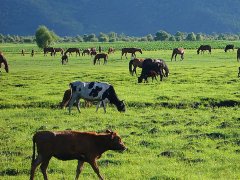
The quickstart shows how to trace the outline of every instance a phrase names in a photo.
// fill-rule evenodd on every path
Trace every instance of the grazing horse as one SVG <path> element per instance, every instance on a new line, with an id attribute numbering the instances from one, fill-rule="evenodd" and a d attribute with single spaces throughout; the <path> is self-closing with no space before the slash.
<path id="1" fill-rule="evenodd" d="M 226 52 L 231 49 L 234 51 L 234 45 L 232 44 L 230 45 L 226 45 L 225 49 L 223 50 Z"/>
<path id="2" fill-rule="evenodd" d="M 237 53 L 237 61 L 239 61 L 240 57 L 240 48 L 238 48 Z"/>
<path id="3" fill-rule="evenodd" d="M 94 58 L 94 62 L 93 62 L 95 66 L 97 60 L 100 65 L 100 59 L 103 58 L 104 60 L 104 64 L 108 63 L 107 62 L 108 56 L 108 54 L 104 53 L 100 53 L 96 54 Z"/>
<path id="4" fill-rule="evenodd" d="M 49 51 L 51 54 L 51 56 L 55 54 L 55 49 L 52 47 L 47 47 L 43 49 L 44 52 L 44 56 L 46 56 Z"/>
<path id="5" fill-rule="evenodd" d="M 156 60 L 152 59 L 148 58 L 150 59 L 145 59 L 142 64 L 142 71 L 140 77 L 138 77 L 138 83 L 141 83 L 144 78 L 146 82 L 147 80 L 148 75 L 149 77 L 150 71 L 154 71 L 158 74 L 160 75 L 160 80 L 161 82 L 164 75 L 163 71 L 164 65 L 166 69 L 165 71 L 166 75 L 164 76 L 168 76 L 169 72 L 169 71 L 166 64 L 163 60 Z"/>
<path id="6" fill-rule="evenodd" d="M 65 54 L 69 53 L 70 56 L 72 52 L 76 52 L 76 56 L 79 55 L 80 57 L 80 49 L 78 48 L 68 48 L 65 53 Z"/>
<path id="7" fill-rule="evenodd" d="M 181 56 L 181 60 L 185 59 L 184 58 L 184 48 L 174 48 L 172 53 L 171 62 L 174 56 L 175 58 L 175 62 L 176 60 L 177 53 L 178 54 L 182 55 Z"/>
<path id="8" fill-rule="evenodd" d="M 108 54 L 116 52 L 115 51 L 115 49 L 111 47 L 108 49 Z"/>
<path id="9" fill-rule="evenodd" d="M 67 54 L 64 54 L 61 59 L 62 61 L 62 65 L 66 64 L 68 62 L 68 58 Z"/>
<path id="10" fill-rule="evenodd" d="M 31 57 L 33 57 L 35 53 L 33 48 L 31 52 Z"/>
<path id="11" fill-rule="evenodd" d="M 142 68 L 142 64 L 145 59 L 133 58 L 135 59 L 130 60 L 129 63 L 129 71 L 132 76 L 134 75 L 134 72 L 136 76 L 137 75 L 136 70 L 137 67 Z M 133 65 L 133 70 L 132 68 Z"/>
<path id="12" fill-rule="evenodd" d="M 90 55 L 90 51 L 92 50 L 89 49 L 85 49 L 84 51 L 83 49 L 82 56 L 85 56 L 85 54 Z"/>
<path id="13" fill-rule="evenodd" d="M 63 57 L 64 51 L 64 49 L 62 48 L 54 48 L 54 57 L 58 51 L 59 52 L 60 52 Z"/>
<path id="14" fill-rule="evenodd" d="M 122 60 L 122 55 L 123 57 L 124 53 L 127 60 L 127 53 L 131 53 L 132 58 L 133 57 L 136 57 L 136 54 L 134 53 L 139 52 L 142 54 L 142 49 L 138 48 L 122 48 L 122 53 L 121 58 Z"/>
<path id="15" fill-rule="evenodd" d="M 151 70 L 147 73 L 147 79 L 148 77 L 152 77 L 152 83 L 154 79 L 157 81 L 157 77 L 158 75 L 155 71 Z M 145 79 L 145 82 L 149 82 L 147 81 L 149 80 Z"/>
<path id="16" fill-rule="evenodd" d="M 211 46 L 209 45 L 202 45 L 198 48 L 197 53 L 198 55 L 201 50 L 201 54 L 205 52 L 204 51 L 208 50 L 211 55 Z"/>
<path id="17" fill-rule="evenodd" d="M 21 51 L 21 55 L 24 56 L 25 56 L 25 50 L 23 48 Z"/>
<path id="18" fill-rule="evenodd" d="M 0 52 L 0 69 L 1 67 L 2 62 L 4 64 L 4 68 L 7 73 L 9 72 L 9 69 L 7 61 L 2 52 Z"/>

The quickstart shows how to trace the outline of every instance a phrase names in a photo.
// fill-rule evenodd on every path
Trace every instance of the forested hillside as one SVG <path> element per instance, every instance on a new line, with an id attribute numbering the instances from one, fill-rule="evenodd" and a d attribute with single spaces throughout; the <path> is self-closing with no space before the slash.
<path id="1" fill-rule="evenodd" d="M 236 0 L 221 0 L 215 1 L 203 0 L 199 1 L 191 0 L 123 0 L 73 0 L 61 0 L 57 1 L 41 0 L 5 0 L 1 3 L 0 20 L 0 33 L 7 34 L 29 35 L 34 34 L 39 25 L 45 25 L 61 36 L 94 33 L 115 31 L 114 32 L 137 36 L 141 36 L 151 33 L 155 33 L 161 29 L 171 33 L 179 31 L 188 32 L 198 32 L 209 33 L 216 32 L 218 33 L 225 32 L 235 33 L 240 32 L 240 1 Z"/>

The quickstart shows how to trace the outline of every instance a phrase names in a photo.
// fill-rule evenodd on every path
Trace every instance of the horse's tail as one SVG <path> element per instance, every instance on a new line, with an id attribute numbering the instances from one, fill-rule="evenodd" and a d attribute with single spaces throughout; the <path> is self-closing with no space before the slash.
<path id="1" fill-rule="evenodd" d="M 130 60 L 129 63 L 129 70 L 130 74 L 134 75 L 133 74 L 133 72 L 132 68 L 133 64 L 133 60 Z"/>

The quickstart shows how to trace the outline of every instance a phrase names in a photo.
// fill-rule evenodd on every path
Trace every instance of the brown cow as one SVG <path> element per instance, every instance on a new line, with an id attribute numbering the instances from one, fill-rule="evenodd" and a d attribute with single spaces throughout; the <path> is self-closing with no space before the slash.
<path id="1" fill-rule="evenodd" d="M 30 176 L 30 180 L 34 180 L 34 173 L 38 165 L 42 164 L 40 166 L 44 179 L 44 180 L 48 179 L 46 170 L 49 163 L 51 157 L 55 157 L 61 160 L 78 160 L 78 163 L 76 171 L 76 175 L 75 179 L 77 180 L 83 168 L 84 162 L 88 162 L 91 166 L 100 179 L 102 180 L 103 178 L 100 174 L 98 166 L 96 160 L 100 158 L 103 153 L 108 150 L 125 151 L 126 147 L 117 133 L 108 130 L 104 133 L 87 132 L 69 131 L 40 131 L 36 133 L 33 137 L 33 151 Z M 37 150 L 38 154 L 35 159 L 35 145 L 37 146 Z"/>

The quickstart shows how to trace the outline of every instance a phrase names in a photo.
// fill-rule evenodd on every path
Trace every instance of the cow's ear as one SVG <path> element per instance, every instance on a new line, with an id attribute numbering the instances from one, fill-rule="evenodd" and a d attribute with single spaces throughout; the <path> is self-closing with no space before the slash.
<path id="1" fill-rule="evenodd" d="M 112 131 L 108 129 L 107 128 L 106 133 L 111 133 Z"/>

